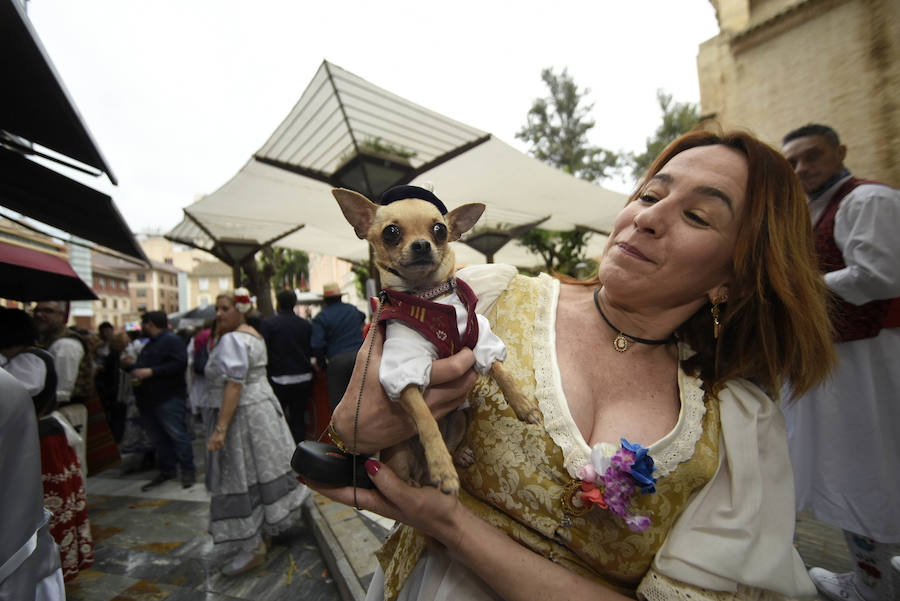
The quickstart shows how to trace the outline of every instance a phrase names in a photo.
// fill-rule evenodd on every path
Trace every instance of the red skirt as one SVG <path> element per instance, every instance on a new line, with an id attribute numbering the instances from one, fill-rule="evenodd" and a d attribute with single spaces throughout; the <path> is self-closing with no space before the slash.
<path id="1" fill-rule="evenodd" d="M 70 447 L 64 434 L 54 434 L 41 437 L 40 441 L 44 497 L 44 505 L 53 514 L 49 524 L 51 534 L 59 547 L 64 580 L 67 582 L 76 577 L 80 570 L 90 567 L 93 563 L 93 544 L 88 518 L 85 486 L 74 450 Z"/>

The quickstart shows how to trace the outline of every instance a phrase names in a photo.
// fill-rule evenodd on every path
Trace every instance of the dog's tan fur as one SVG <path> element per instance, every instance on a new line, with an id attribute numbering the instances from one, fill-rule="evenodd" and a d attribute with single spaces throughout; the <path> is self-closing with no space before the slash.
<path id="1" fill-rule="evenodd" d="M 376 205 L 360 194 L 347 189 L 333 189 L 333 193 L 343 213 L 359 238 L 367 240 L 373 245 L 375 262 L 384 287 L 409 292 L 428 289 L 448 280 L 455 272 L 455 255 L 449 243 L 458 239 L 477 222 L 486 207 L 480 203 L 472 203 L 461 206 L 443 216 L 434 205 L 419 199 L 403 199 L 384 206 Z M 429 481 L 446 493 L 457 494 L 459 486 L 459 479 L 451 455 L 465 435 L 466 422 L 463 412 L 456 411 L 442 421 L 444 436 L 417 387 L 413 385 L 401 391 L 399 402 L 415 424 L 427 468 Z M 491 372 L 519 419 L 536 424 L 541 417 L 535 402 L 521 394 L 500 361 L 492 365 Z M 417 442 L 408 443 L 382 452 L 382 458 L 400 475 L 408 480 L 421 480 L 422 473 L 416 468 Z M 386 243 L 382 233 L 390 226 L 398 227 L 402 238 L 395 244 Z M 457 453 L 457 463 L 470 466 L 475 456 L 467 449 Z M 446 240 L 435 239 L 434 228 L 439 222 L 447 227 Z M 429 246 L 427 254 L 423 250 L 425 242 Z"/>

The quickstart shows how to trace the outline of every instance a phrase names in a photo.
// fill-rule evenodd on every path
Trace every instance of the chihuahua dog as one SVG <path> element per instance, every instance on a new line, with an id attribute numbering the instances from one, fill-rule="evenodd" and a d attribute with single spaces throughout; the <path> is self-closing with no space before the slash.
<path id="1" fill-rule="evenodd" d="M 343 213 L 359 238 L 370 241 L 383 287 L 379 322 L 385 323 L 385 341 L 379 377 L 388 397 L 398 402 L 413 420 L 419 437 L 382 452 L 382 459 L 410 483 L 428 481 L 449 495 L 458 493 L 459 480 L 451 454 L 464 438 L 467 422 L 464 411 L 456 411 L 437 423 L 421 394 L 429 382 L 431 361 L 458 352 L 464 345 L 472 348 L 476 356 L 476 370 L 483 375 L 491 373 L 519 419 L 536 424 L 541 417 L 536 402 L 520 393 L 502 362 L 506 357 L 506 346 L 491 331 L 487 319 L 475 313 L 476 296 L 464 281 L 455 279 L 455 254 L 449 246 L 478 221 L 486 206 L 480 203 L 465 204 L 449 212 L 431 191 L 415 186 L 397 186 L 384 193 L 379 206 L 360 194 L 343 188 L 332 191 Z M 465 466 L 475 461 L 471 450 L 464 449 L 456 454 L 457 464 Z"/>

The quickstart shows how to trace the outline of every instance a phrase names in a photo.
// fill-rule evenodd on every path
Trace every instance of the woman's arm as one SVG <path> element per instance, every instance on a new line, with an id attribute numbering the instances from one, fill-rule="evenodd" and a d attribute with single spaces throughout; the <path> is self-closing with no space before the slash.
<path id="1" fill-rule="evenodd" d="M 229 380 L 225 385 L 223 399 L 214 431 L 210 437 L 208 443 L 208 450 L 215 451 L 222 449 L 225 445 L 225 440 L 230 422 L 237 407 L 239 398 L 243 387 L 241 383 Z"/>
<path id="2" fill-rule="evenodd" d="M 357 356 L 355 368 L 343 398 L 333 413 L 332 420 L 337 433 L 348 448 L 354 448 L 354 425 L 360 391 L 365 376 L 364 388 L 359 406 L 358 447 L 361 453 L 372 453 L 403 441 L 416 434 L 413 423 L 398 403 L 389 400 L 381 387 L 378 374 L 384 340 L 380 327 L 372 327 Z M 432 363 L 431 383 L 425 393 L 425 398 L 435 417 L 439 419 L 458 407 L 475 384 L 477 375 L 472 368 L 474 364 L 474 355 L 470 349 L 465 349 L 452 356 Z M 374 337 L 374 345 L 369 356 L 369 349 Z"/>
<path id="3" fill-rule="evenodd" d="M 504 599 L 528 601 L 566 599 L 590 599 L 594 601 L 623 600 L 627 598 L 593 581 L 577 575 L 566 568 L 550 561 L 514 541 L 501 531 L 488 524 L 461 504 L 457 496 L 445 494 L 430 486 L 414 487 L 406 484 L 386 466 L 374 460 L 368 460 L 366 467 L 378 490 L 356 489 L 359 506 L 407 524 L 444 544 L 459 561 L 467 566 Z M 312 488 L 341 503 L 353 505 L 353 487 L 328 487 L 308 482 Z"/>

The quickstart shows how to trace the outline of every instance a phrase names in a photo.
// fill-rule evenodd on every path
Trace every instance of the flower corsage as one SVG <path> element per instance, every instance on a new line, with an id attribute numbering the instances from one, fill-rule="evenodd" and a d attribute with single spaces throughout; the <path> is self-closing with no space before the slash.
<path id="1" fill-rule="evenodd" d="M 577 473 L 578 479 L 567 490 L 564 503 L 573 515 L 583 514 L 595 506 L 608 510 L 623 519 L 632 532 L 642 532 L 650 526 L 650 516 L 633 514 L 630 510 L 632 496 L 637 488 L 644 494 L 655 492 L 654 463 L 647 450 L 637 443 L 630 443 L 622 437 L 621 447 L 617 448 L 608 443 L 601 443 L 594 446 L 591 455 L 591 461 L 579 468 Z"/>

